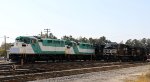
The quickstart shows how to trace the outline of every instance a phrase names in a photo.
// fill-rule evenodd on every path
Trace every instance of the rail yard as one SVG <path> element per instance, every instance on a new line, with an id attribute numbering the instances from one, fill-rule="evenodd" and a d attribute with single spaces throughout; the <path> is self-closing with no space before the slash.
<path id="1" fill-rule="evenodd" d="M 150 51 L 149 48 L 141 47 L 135 47 L 124 44 L 110 43 L 108 43 L 104 45 L 94 44 L 82 42 L 77 42 L 69 40 L 52 39 L 39 37 L 35 36 L 20 36 L 15 39 L 15 41 L 10 48 L 9 57 L 10 61 L 15 63 L 1 64 L 0 67 L 0 81 L 5 82 L 20 82 L 33 81 L 52 78 L 68 76 L 82 74 L 97 72 L 102 71 L 106 71 L 125 68 L 134 67 L 145 65 L 147 65 L 150 63 L 146 61 L 149 59 L 149 55 Z"/>
<path id="2" fill-rule="evenodd" d="M 0 0 L 0 64 L 0 82 L 150 82 L 150 22 L 150 10 L 149 12 L 150 4 L 150 0 Z"/>

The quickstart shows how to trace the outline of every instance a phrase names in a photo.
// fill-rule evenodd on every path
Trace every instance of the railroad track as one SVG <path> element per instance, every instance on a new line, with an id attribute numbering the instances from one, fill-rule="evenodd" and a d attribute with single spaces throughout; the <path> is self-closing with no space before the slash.
<path id="1" fill-rule="evenodd" d="M 24 81 L 28 81 L 40 79 L 50 78 L 59 77 L 71 75 L 80 74 L 92 72 L 105 71 L 113 69 L 117 69 L 121 68 L 135 66 L 144 64 L 142 63 L 121 63 L 117 62 L 109 63 L 96 63 L 98 62 L 94 63 L 94 67 L 92 66 L 93 64 L 86 67 L 86 66 L 84 67 L 76 67 L 69 69 L 69 68 L 57 70 L 52 70 L 39 68 L 33 69 L 29 67 L 29 69 L 24 68 L 20 69 L 22 68 L 17 69 L 14 71 L 9 71 L 9 69 L 6 69 L 11 65 L 0 65 L 3 69 L 0 69 L 1 74 L 0 75 L 0 81 L 5 82 L 10 82 L 12 80 L 17 82 Z M 77 65 L 73 65 L 71 66 L 75 66 Z M 53 66 L 56 67 L 58 66 Z M 89 64 L 88 62 L 87 66 L 88 64 Z"/>

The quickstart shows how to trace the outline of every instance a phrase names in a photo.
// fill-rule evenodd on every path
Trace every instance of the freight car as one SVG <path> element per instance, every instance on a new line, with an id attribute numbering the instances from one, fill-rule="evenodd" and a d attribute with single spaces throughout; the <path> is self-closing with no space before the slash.
<path id="1" fill-rule="evenodd" d="M 90 60 L 92 55 L 96 54 L 95 53 L 95 50 L 93 45 L 92 44 L 79 42 L 79 43 L 73 41 L 65 40 L 54 39 L 44 38 L 33 36 L 21 36 L 17 37 L 15 42 L 10 49 L 10 53 L 9 56 L 11 60 L 20 61 L 20 59 L 24 59 L 26 62 L 33 61 L 37 61 L 42 60 L 46 61 L 53 60 L 51 61 L 60 60 Z"/>

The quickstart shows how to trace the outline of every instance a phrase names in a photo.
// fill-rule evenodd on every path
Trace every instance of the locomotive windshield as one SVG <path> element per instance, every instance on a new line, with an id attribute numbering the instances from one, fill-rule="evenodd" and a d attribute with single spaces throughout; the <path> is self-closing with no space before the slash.
<path id="1" fill-rule="evenodd" d="M 69 46 L 72 46 L 74 44 L 70 41 L 66 41 L 65 44 Z"/>
<path id="2" fill-rule="evenodd" d="M 29 44 L 34 40 L 32 38 L 28 37 L 17 37 L 16 40 L 18 42 L 23 42 L 27 44 Z"/>

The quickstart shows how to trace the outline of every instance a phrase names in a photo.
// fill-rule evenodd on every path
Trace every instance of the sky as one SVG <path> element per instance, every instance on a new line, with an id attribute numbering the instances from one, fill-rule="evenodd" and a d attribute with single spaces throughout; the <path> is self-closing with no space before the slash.
<path id="1" fill-rule="evenodd" d="M 102 36 L 104 36 L 108 39 L 114 42 L 119 42 L 123 41 L 124 42 L 129 39 L 135 39 L 150 38 L 150 5 L 150 0 L 0 0 L 0 44 L 5 41 L 4 40 L 4 35 L 5 35 L 10 38 L 7 38 L 7 42 L 14 42 L 16 37 L 21 36 L 31 36 L 40 34 L 42 30 L 44 34 L 44 29 L 48 28 L 49 29 L 50 29 L 53 34 L 59 38 L 60 38 L 65 35 L 71 35 L 76 38 L 81 37 L 79 36 L 90 38 L 88 37 L 98 38 Z"/>

